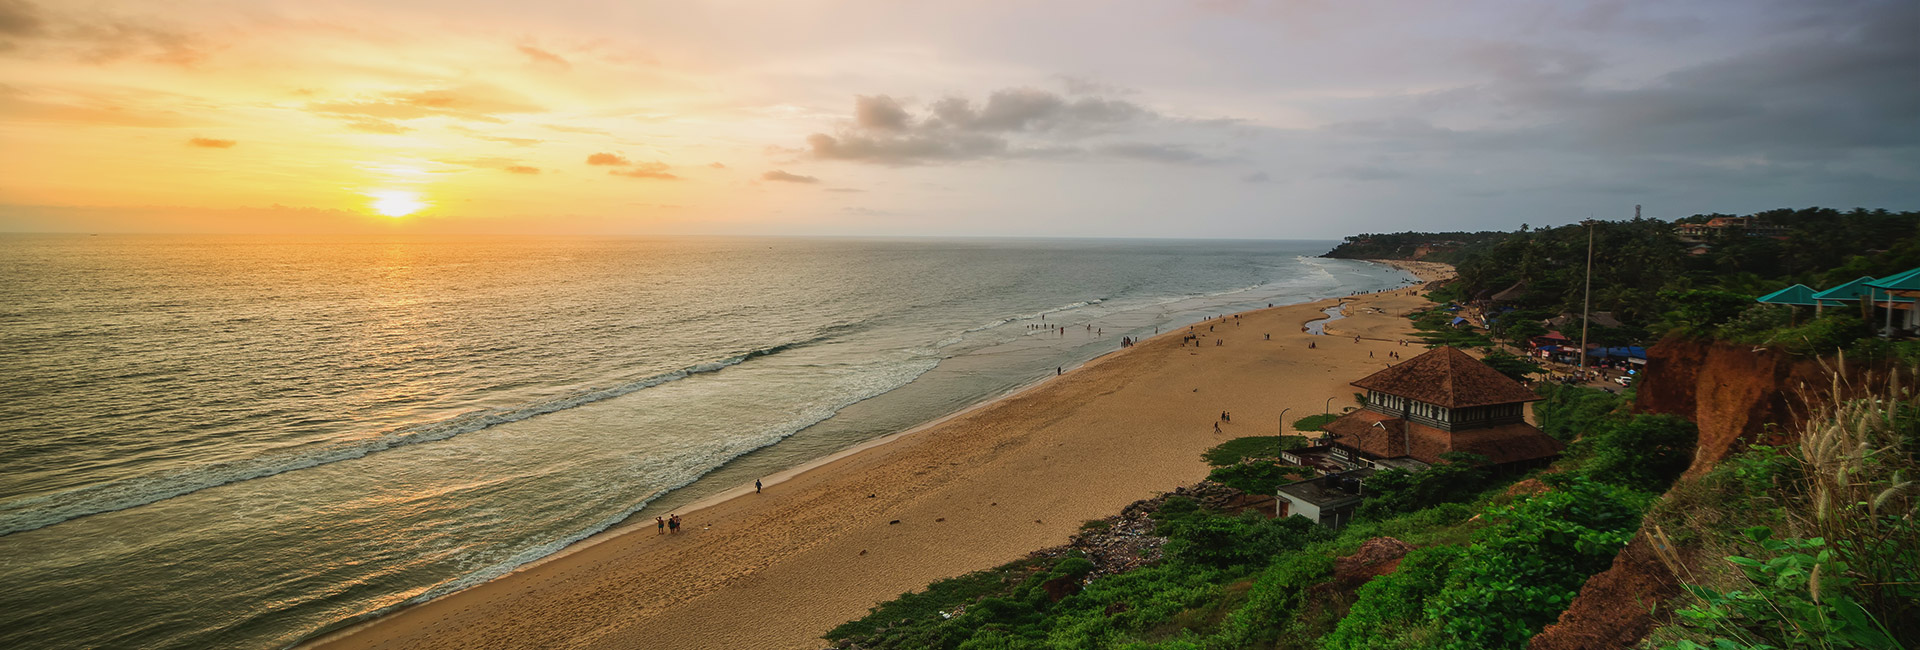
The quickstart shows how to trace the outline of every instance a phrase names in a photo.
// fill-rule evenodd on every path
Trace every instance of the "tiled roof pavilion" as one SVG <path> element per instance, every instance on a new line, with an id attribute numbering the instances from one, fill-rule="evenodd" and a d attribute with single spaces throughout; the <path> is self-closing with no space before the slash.
<path id="1" fill-rule="evenodd" d="M 1356 387 L 1396 395 L 1447 408 L 1455 408 L 1536 401 L 1542 399 L 1515 381 L 1456 348 L 1443 346 L 1351 383 Z"/>
<path id="2" fill-rule="evenodd" d="M 1376 461 L 1409 457 L 1430 464 L 1444 462 L 1439 455 L 1455 451 L 1483 455 L 1494 465 L 1546 460 L 1558 455 L 1566 446 L 1523 420 L 1520 404 L 1541 399 L 1523 386 L 1476 359 L 1453 347 L 1441 347 L 1352 383 L 1356 387 L 1448 409 L 1446 413 L 1419 410 L 1401 401 L 1370 401 L 1368 407 L 1348 413 L 1323 426 L 1340 443 Z"/>

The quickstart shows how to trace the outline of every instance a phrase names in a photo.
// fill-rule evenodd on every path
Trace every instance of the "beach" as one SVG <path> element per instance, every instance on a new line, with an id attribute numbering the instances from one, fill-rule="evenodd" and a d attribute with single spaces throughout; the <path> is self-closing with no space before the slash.
<path id="1" fill-rule="evenodd" d="M 1127 504 L 1205 478 L 1201 451 L 1232 438 L 1288 432 L 1296 418 L 1353 406 L 1350 382 L 1387 365 L 1389 352 L 1418 353 L 1397 343 L 1412 333 L 1403 314 L 1425 304 L 1416 287 L 1346 298 L 1345 317 L 1326 325 L 1327 336 L 1308 335 L 1302 326 L 1339 301 L 1328 300 L 1228 315 L 1193 326 L 1199 345 L 1186 341 L 1186 329 L 1163 333 L 997 400 L 764 480 L 761 494 L 750 484 L 679 511 L 685 525 L 677 535 L 661 535 L 650 520 L 618 528 L 495 580 L 328 635 L 307 648 L 819 648 L 821 634 L 878 603 L 933 581 L 1006 563 L 1036 549 L 1061 544 L 1087 520 L 1114 514 Z M 1395 263 L 1429 281 L 1451 274 L 1443 264 Z M 1214 431 L 1223 410 L 1233 417 Z"/>

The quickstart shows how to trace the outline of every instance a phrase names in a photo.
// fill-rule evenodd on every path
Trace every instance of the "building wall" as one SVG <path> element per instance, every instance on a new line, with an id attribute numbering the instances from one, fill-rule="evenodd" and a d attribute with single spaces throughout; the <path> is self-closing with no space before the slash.
<path id="1" fill-rule="evenodd" d="M 1283 493 L 1279 497 L 1289 504 L 1287 510 L 1294 516 L 1305 517 L 1317 523 L 1320 521 L 1321 515 L 1319 508 L 1315 505 Z"/>

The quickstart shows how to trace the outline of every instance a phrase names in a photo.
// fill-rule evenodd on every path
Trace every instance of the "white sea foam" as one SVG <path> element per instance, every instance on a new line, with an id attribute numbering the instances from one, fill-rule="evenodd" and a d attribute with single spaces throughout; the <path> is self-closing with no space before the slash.
<path id="1" fill-rule="evenodd" d="M 628 394 L 698 374 L 716 371 L 754 359 L 818 341 L 822 338 L 760 349 L 617 385 L 505 410 L 495 409 L 469 412 L 445 420 L 393 430 L 369 438 L 317 444 L 242 460 L 206 464 L 0 502 L 0 536 L 41 528 L 80 517 L 145 505 L 209 488 L 357 458 L 393 448 L 435 441 Z"/>
<path id="2" fill-rule="evenodd" d="M 355 618 L 361 621 L 398 608 L 429 601 L 494 579 L 559 552 L 569 546 L 616 526 L 664 495 L 693 483 L 742 455 L 772 445 L 831 417 L 848 406 L 883 394 L 905 385 L 937 366 L 938 359 L 917 357 L 906 362 L 859 374 L 843 384 L 844 392 L 831 401 L 809 406 L 779 425 L 715 445 L 705 454 L 655 460 L 631 471 L 636 474 L 654 477 L 661 485 L 633 505 L 596 521 L 588 526 L 542 543 L 518 550 L 504 558 L 431 588 L 410 600 Z"/>

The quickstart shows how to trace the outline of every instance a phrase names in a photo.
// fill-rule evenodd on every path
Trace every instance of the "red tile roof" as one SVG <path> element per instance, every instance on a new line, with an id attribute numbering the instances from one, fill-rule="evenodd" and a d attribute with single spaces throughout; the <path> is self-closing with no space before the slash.
<path id="1" fill-rule="evenodd" d="M 1566 445 L 1524 422 L 1455 432 L 1449 432 L 1361 408 L 1325 425 L 1325 430 L 1338 436 L 1337 442 L 1381 458 L 1409 457 L 1431 464 L 1442 462 L 1441 454 L 1449 452 L 1475 453 L 1486 457 L 1495 465 L 1550 457 L 1561 453 Z"/>
<path id="2" fill-rule="evenodd" d="M 1443 346 L 1354 382 L 1350 385 L 1450 408 L 1457 408 L 1533 401 L 1542 399 L 1517 382 L 1459 350 L 1448 346 Z"/>

